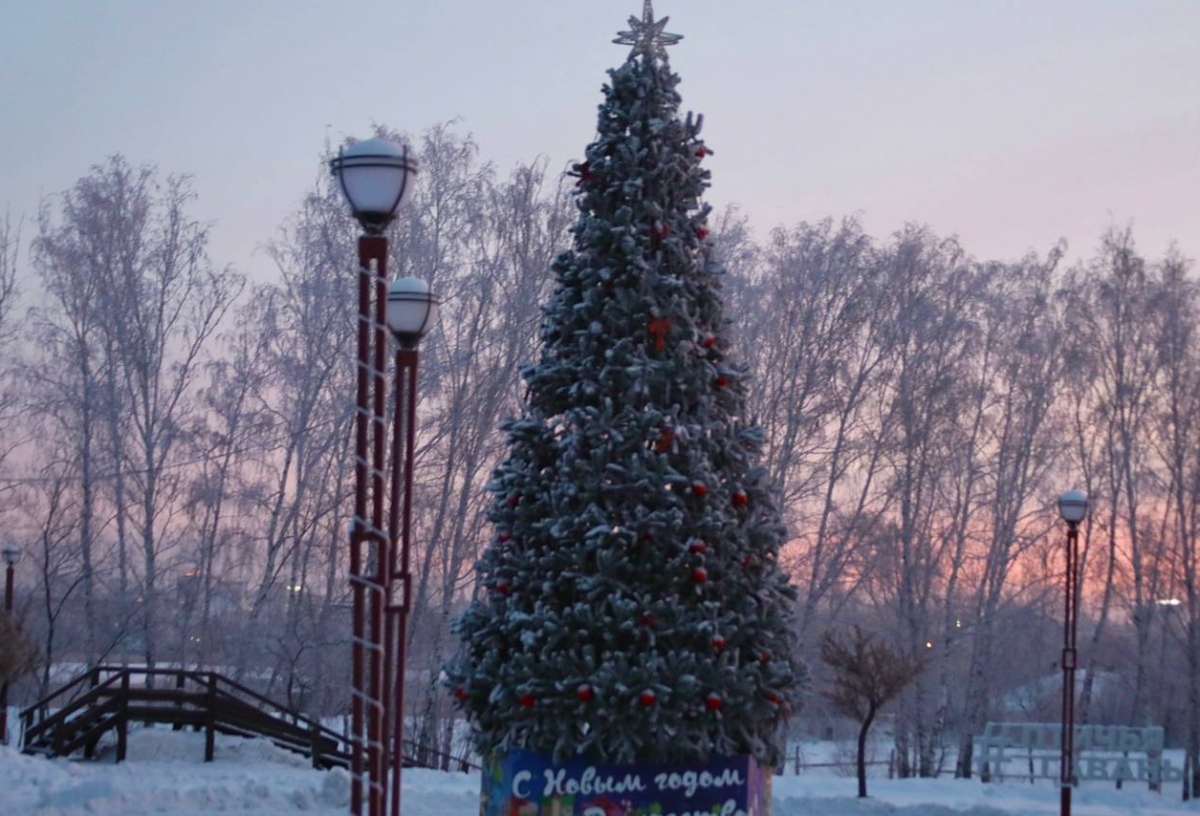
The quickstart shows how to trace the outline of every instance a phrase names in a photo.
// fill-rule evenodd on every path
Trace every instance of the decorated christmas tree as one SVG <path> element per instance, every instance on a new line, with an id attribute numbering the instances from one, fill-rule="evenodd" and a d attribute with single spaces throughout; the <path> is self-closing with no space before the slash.
<path id="1" fill-rule="evenodd" d="M 785 532 L 764 471 L 755 465 L 762 438 L 745 416 L 746 374 L 730 360 L 720 294 L 721 269 L 711 256 L 702 194 L 709 182 L 700 117 L 679 117 L 680 96 L 663 47 L 681 39 L 665 32 L 646 1 L 646 10 L 616 42 L 634 46 L 626 62 L 611 72 L 598 117 L 598 135 L 576 168 L 578 217 L 573 244 L 553 265 L 557 288 L 544 311 L 539 362 L 523 370 L 528 393 L 522 416 L 505 424 L 510 453 L 492 479 L 494 539 L 478 564 L 479 595 L 457 624 L 464 646 L 448 673 L 451 689 L 472 720 L 481 752 L 523 747 L 559 759 L 578 756 L 609 762 L 682 763 L 747 753 L 770 765 L 780 760 L 780 724 L 797 711 L 806 675 L 794 652 L 789 629 L 793 593 L 776 560 Z"/>

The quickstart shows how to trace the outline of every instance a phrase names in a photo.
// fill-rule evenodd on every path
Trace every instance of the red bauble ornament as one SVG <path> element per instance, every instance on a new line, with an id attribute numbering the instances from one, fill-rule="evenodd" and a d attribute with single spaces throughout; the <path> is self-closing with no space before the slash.
<path id="1" fill-rule="evenodd" d="M 655 451 L 660 454 L 669 452 L 675 436 L 673 429 L 667 427 L 662 429 L 659 439 L 655 442 Z"/>
<path id="2" fill-rule="evenodd" d="M 708 229 L 701 227 L 696 230 L 696 234 L 699 239 L 702 240 L 706 239 L 708 237 L 709 233 Z"/>
<path id="3" fill-rule="evenodd" d="M 520 499 L 520 495 L 515 492 L 508 495 L 507 502 L 508 506 L 514 508 L 518 506 Z"/>
<path id="4" fill-rule="evenodd" d="M 521 705 L 525 708 L 532 708 L 535 704 L 536 700 L 533 694 L 527 693 L 520 698 Z"/>
<path id="5" fill-rule="evenodd" d="M 711 349 L 715 347 L 717 343 L 717 339 L 715 335 L 711 334 L 707 334 L 702 343 L 703 347 L 707 349 Z"/>
<path id="6" fill-rule="evenodd" d="M 509 542 L 510 538 L 509 534 L 505 533 L 500 533 L 498 536 L 498 542 L 503 543 Z"/>
<path id="7" fill-rule="evenodd" d="M 743 491 L 739 490 L 732 493 L 732 504 L 739 507 L 747 505 L 749 500 L 748 495 Z"/>
<path id="8" fill-rule="evenodd" d="M 656 694 L 653 690 L 647 689 L 639 694 L 639 700 L 642 705 L 648 707 L 654 705 L 657 700 Z"/>
<path id="9" fill-rule="evenodd" d="M 760 654 L 759 661 L 761 664 L 765 664 L 770 663 L 771 657 L 768 651 L 764 651 Z"/>
<path id="10" fill-rule="evenodd" d="M 594 691 L 590 684 L 584 683 L 578 686 L 576 693 L 578 699 L 583 702 L 590 702 L 594 697 Z"/>
<path id="11" fill-rule="evenodd" d="M 688 548 L 690 553 L 695 554 L 703 554 L 708 549 L 706 542 L 699 540 L 695 540 L 690 543 Z"/>
<path id="12" fill-rule="evenodd" d="M 779 695 L 772 691 L 766 693 L 765 697 L 771 704 L 777 704 L 781 701 Z"/>
<path id="13" fill-rule="evenodd" d="M 696 150 L 695 155 L 698 158 L 703 158 L 708 153 L 705 147 L 701 146 Z"/>
<path id="14" fill-rule="evenodd" d="M 741 559 L 741 563 L 743 567 L 749 566 L 751 560 L 749 554 L 744 554 Z"/>
<path id="15" fill-rule="evenodd" d="M 510 588 L 507 581 L 499 581 L 496 586 L 496 591 L 500 594 L 506 596 L 508 593 Z"/>
<path id="16" fill-rule="evenodd" d="M 705 484 L 700 482 L 694 482 L 692 485 L 692 491 L 694 495 L 701 497 L 705 496 L 707 492 L 707 488 Z"/>
<path id="17" fill-rule="evenodd" d="M 713 647 L 719 650 L 725 649 L 726 642 L 723 636 L 719 635 L 716 635 L 711 639 L 711 643 Z"/>
<path id="18" fill-rule="evenodd" d="M 720 696 L 714 692 L 709 694 L 706 699 L 705 706 L 711 711 L 719 711 L 722 706 L 722 700 Z"/>
<path id="19" fill-rule="evenodd" d="M 707 581 L 707 571 L 702 567 L 696 567 L 692 572 L 693 581 L 697 583 L 703 583 Z"/>
<path id="20" fill-rule="evenodd" d="M 728 386 L 729 382 L 728 378 L 724 375 L 720 375 L 715 379 L 714 384 L 717 388 L 724 388 Z"/>
<path id="21" fill-rule="evenodd" d="M 465 689 L 460 687 L 455 689 L 454 694 L 455 698 L 461 702 L 465 702 L 468 698 L 468 694 Z"/>

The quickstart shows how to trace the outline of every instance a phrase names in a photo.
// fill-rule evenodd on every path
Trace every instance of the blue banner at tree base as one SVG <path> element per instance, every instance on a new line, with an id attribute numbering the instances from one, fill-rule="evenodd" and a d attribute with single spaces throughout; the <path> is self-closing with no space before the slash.
<path id="1" fill-rule="evenodd" d="M 675 766 L 635 764 L 596 764 L 580 758 L 556 764 L 549 757 L 518 749 L 495 755 L 484 766 L 480 816 L 769 816 L 771 773 L 750 756 L 715 757 L 704 763 Z"/>

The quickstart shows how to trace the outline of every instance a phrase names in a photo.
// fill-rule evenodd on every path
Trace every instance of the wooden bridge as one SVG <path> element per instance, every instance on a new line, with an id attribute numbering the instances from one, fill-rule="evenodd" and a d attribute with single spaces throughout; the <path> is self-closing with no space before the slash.
<path id="1" fill-rule="evenodd" d="M 272 700 L 216 672 L 175 669 L 152 669 L 102 665 L 91 669 L 21 712 L 24 753 L 63 758 L 81 752 L 84 758 L 93 758 L 100 739 L 111 731 L 116 733 L 116 761 L 125 760 L 129 723 L 170 724 L 176 730 L 190 728 L 205 731 L 205 761 L 213 761 L 216 733 L 267 739 L 276 746 L 310 758 L 313 768 L 350 767 L 349 747 L 344 736 L 307 717 L 293 713 Z M 417 765 L 410 757 L 419 746 L 405 744 L 405 766 Z"/>

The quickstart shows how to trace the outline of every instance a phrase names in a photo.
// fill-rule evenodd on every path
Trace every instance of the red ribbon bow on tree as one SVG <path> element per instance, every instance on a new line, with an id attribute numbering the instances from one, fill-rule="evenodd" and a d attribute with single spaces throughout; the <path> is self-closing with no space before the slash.
<path id="1" fill-rule="evenodd" d="M 655 348 L 658 353 L 664 351 L 665 345 L 665 339 L 671 328 L 671 321 L 665 318 L 652 317 L 649 322 L 649 333 L 654 336 L 655 342 Z"/>

